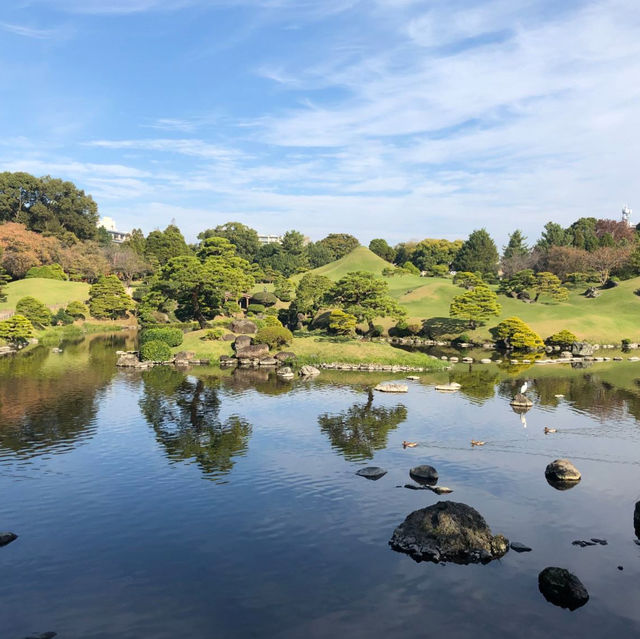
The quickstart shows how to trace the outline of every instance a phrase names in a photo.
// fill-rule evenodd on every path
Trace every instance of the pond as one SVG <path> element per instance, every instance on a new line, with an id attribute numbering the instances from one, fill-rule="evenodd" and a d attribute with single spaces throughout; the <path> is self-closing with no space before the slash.
<path id="1" fill-rule="evenodd" d="M 132 345 L 117 334 L 64 343 L 60 355 L 42 346 L 0 363 L 0 530 L 17 532 L 19 539 L 0 549 L 0 637 L 13 639 L 53 630 L 61 639 L 261 637 L 422 637 L 434 633 L 455 637 L 635 636 L 640 630 L 640 553 L 633 526 L 634 504 L 640 497 L 640 363 L 597 364 L 589 368 L 464 366 L 411 381 L 406 395 L 372 393 L 370 387 L 394 375 L 325 373 L 311 382 L 283 382 L 261 371 L 155 368 L 141 373 L 117 371 L 115 351 Z M 478 509 L 494 532 L 532 547 L 529 553 L 510 552 L 486 565 L 418 563 L 387 545 L 392 533 L 410 512 L 441 500 L 459 501 Z M 538 590 L 538 575 L 547 566 L 561 566 L 578 576 L 590 594 L 589 602 L 573 612 L 550 604 Z M 582 471 L 582 481 L 571 490 L 556 490 L 545 481 L 545 465 L 566 456 Z M 410 467 L 430 463 L 453 494 L 439 496 L 428 490 L 407 490 Z M 526 379 L 534 407 L 522 417 L 508 403 Z M 358 469 L 372 465 L 384 467 L 389 472 L 377 482 L 354 475 Z M 458 393 L 439 393 L 434 385 L 455 380 L 463 386 Z M 572 540 L 607 539 L 607 545 L 574 546 Z M 403 449 L 405 439 L 418 445 Z M 486 442 L 473 448 L 472 439 Z"/>

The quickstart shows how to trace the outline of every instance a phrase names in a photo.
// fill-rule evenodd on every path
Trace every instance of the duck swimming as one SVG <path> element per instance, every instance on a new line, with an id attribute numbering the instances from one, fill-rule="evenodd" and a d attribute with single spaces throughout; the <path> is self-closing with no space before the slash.
<path id="1" fill-rule="evenodd" d="M 471 445 L 474 446 L 481 446 L 485 445 L 485 441 L 471 440 Z"/>
<path id="2" fill-rule="evenodd" d="M 403 448 L 412 448 L 417 446 L 419 444 L 416 442 L 402 441 Z"/>
<path id="3" fill-rule="evenodd" d="M 546 434 L 555 433 L 557 432 L 557 429 L 553 428 L 545 427 L 544 429 L 544 433 Z"/>

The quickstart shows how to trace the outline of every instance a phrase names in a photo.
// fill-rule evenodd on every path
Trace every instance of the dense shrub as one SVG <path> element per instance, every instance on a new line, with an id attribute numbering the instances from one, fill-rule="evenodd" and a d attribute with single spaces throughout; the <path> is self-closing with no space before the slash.
<path id="1" fill-rule="evenodd" d="M 34 325 L 32 326 L 43 327 L 51 324 L 52 316 L 50 310 L 41 302 L 30 295 L 19 300 L 16 306 L 16 313 L 25 317 Z"/>
<path id="2" fill-rule="evenodd" d="M 506 348 L 518 350 L 538 350 L 544 346 L 543 342 L 540 336 L 536 333 L 523 321 L 517 317 L 511 317 L 499 323 L 495 328 L 494 332 L 497 340 L 501 341 Z"/>
<path id="3" fill-rule="evenodd" d="M 357 322 L 357 318 L 353 315 L 338 309 L 331 311 L 329 322 L 329 329 L 334 333 L 340 335 L 354 335 L 355 333 Z"/>
<path id="4" fill-rule="evenodd" d="M 68 304 L 66 309 L 66 313 L 74 318 L 74 319 L 79 318 L 85 319 L 89 315 L 89 311 L 86 305 L 79 301 L 73 301 Z"/>
<path id="5" fill-rule="evenodd" d="M 266 315 L 264 319 L 265 326 L 269 327 L 272 326 L 281 327 L 283 326 L 279 319 L 275 316 L 271 315 Z"/>
<path id="6" fill-rule="evenodd" d="M 52 317 L 52 324 L 57 326 L 64 325 L 71 325 L 74 321 L 74 317 L 69 314 L 64 309 L 60 308 Z"/>
<path id="7" fill-rule="evenodd" d="M 221 339 L 225 333 L 225 330 L 221 328 L 214 328 L 207 330 L 204 334 L 201 339 L 211 341 L 216 341 Z"/>
<path id="8" fill-rule="evenodd" d="M 211 327 L 220 327 L 229 328 L 232 322 L 233 321 L 229 318 L 219 318 L 221 319 L 216 319 L 208 322 L 208 326 Z"/>
<path id="9" fill-rule="evenodd" d="M 256 313 L 254 314 L 262 313 L 264 312 L 266 307 L 264 306 L 265 305 L 252 303 L 248 305 L 247 310 L 250 313 Z"/>
<path id="10" fill-rule="evenodd" d="M 150 340 L 143 344 L 140 351 L 142 360 L 161 362 L 171 359 L 172 355 L 171 348 L 164 341 L 156 340 Z"/>
<path id="11" fill-rule="evenodd" d="M 281 326 L 266 326 L 258 331 L 254 339 L 255 344 L 266 344 L 271 348 L 279 348 L 283 346 L 291 344 L 293 337 L 292 333 L 288 329 Z"/>
<path id="12" fill-rule="evenodd" d="M 555 345 L 559 346 L 568 347 L 578 341 L 577 336 L 565 329 L 550 336 L 545 340 L 546 344 L 551 345 Z"/>
<path id="13" fill-rule="evenodd" d="M 428 275 L 434 277 L 447 277 L 450 271 L 448 266 L 444 264 L 435 264 L 428 269 L 427 272 Z"/>
<path id="14" fill-rule="evenodd" d="M 383 335 L 384 331 L 384 327 L 381 325 L 374 325 L 373 329 L 370 333 L 371 338 L 372 337 L 380 337 Z"/>
<path id="15" fill-rule="evenodd" d="M 60 264 L 54 263 L 54 264 L 31 267 L 26 273 L 25 278 L 40 278 L 57 280 L 66 281 L 68 278 Z"/>
<path id="16" fill-rule="evenodd" d="M 291 301 L 293 292 L 293 286 L 291 282 L 287 279 L 283 278 L 278 278 L 275 283 L 274 292 L 275 296 L 280 300 L 284 302 L 287 302 Z"/>
<path id="17" fill-rule="evenodd" d="M 410 262 L 406 262 L 402 267 L 402 270 L 410 274 L 416 275 L 420 275 L 420 271 L 414 264 Z"/>
<path id="18" fill-rule="evenodd" d="M 91 287 L 89 303 L 90 311 L 92 316 L 99 319 L 115 319 L 119 317 L 123 317 L 128 311 L 133 309 L 134 305 L 132 298 L 128 296 L 122 283 L 115 275 L 109 276 L 101 276 L 97 282 Z"/>
<path id="19" fill-rule="evenodd" d="M 240 313 L 242 310 L 240 306 L 237 302 L 227 301 L 229 302 L 224 303 L 223 308 L 225 314 L 229 316 L 233 316 Z"/>
<path id="20" fill-rule="evenodd" d="M 183 332 L 179 328 L 163 327 L 154 328 L 145 329 L 141 334 L 140 339 L 141 343 L 145 343 L 151 341 L 160 341 L 171 347 L 176 347 L 182 344 L 184 337 Z"/>
<path id="21" fill-rule="evenodd" d="M 252 295 L 251 300 L 251 304 L 257 304 L 265 306 L 272 306 L 277 302 L 277 298 L 275 294 L 269 292 L 263 291 L 265 292 L 257 292 Z"/>
<path id="22" fill-rule="evenodd" d="M 34 337 L 34 329 L 29 319 L 22 315 L 17 314 L 7 319 L 0 321 L 0 339 L 4 339 L 8 342 L 21 346 L 27 343 L 30 338 Z"/>

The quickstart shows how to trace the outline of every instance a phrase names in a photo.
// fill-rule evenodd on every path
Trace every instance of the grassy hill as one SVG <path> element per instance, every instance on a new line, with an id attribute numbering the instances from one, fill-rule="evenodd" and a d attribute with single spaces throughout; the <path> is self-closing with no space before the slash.
<path id="1" fill-rule="evenodd" d="M 534 305 L 500 295 L 498 300 L 502 306 L 501 317 L 490 320 L 487 325 L 474 332 L 465 330 L 468 334 L 480 338 L 488 338 L 490 328 L 506 317 L 516 315 L 532 326 L 543 338 L 565 328 L 575 333 L 578 337 L 601 342 L 614 342 L 626 337 L 640 342 L 640 297 L 633 293 L 640 287 L 640 277 L 623 282 L 614 289 L 602 291 L 598 299 L 588 299 L 581 295 L 583 288 L 571 292 L 568 301 L 560 304 L 544 299 Z M 391 294 L 408 312 L 410 321 L 419 322 L 427 320 L 436 334 L 451 335 L 462 330 L 460 323 L 448 318 L 450 301 L 463 291 L 446 278 L 426 278 L 410 275 L 387 277 Z M 390 265 L 364 247 L 359 247 L 341 259 L 314 270 L 315 274 L 324 275 L 335 281 L 350 271 L 363 270 L 381 275 L 383 268 Z M 384 324 L 389 327 L 393 322 L 388 320 Z"/>
<path id="2" fill-rule="evenodd" d="M 32 296 L 38 299 L 48 306 L 65 306 L 71 301 L 84 301 L 88 299 L 90 284 L 78 282 L 71 282 L 40 278 L 30 278 L 11 282 L 4 288 L 7 295 L 7 301 L 0 303 L 0 310 L 9 309 L 13 310 L 20 299 L 26 296 Z"/>

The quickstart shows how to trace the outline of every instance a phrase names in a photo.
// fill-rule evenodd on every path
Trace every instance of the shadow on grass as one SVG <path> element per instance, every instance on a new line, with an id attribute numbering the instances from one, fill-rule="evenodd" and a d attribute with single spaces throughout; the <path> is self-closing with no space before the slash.
<path id="1" fill-rule="evenodd" d="M 436 339 L 448 335 L 457 335 L 469 329 L 467 321 L 445 317 L 434 317 L 423 321 L 423 326 L 422 331 L 425 336 L 431 339 Z"/>

